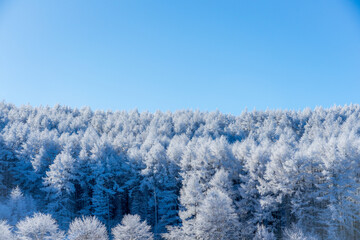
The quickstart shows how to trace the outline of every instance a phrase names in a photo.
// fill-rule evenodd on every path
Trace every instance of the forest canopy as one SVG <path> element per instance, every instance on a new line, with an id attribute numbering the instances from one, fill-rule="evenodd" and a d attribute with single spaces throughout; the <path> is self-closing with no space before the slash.
<path id="1" fill-rule="evenodd" d="M 11 229 L 7 234 L 24 234 L 29 218 L 44 219 L 49 223 L 53 220 L 56 230 L 52 233 L 62 237 L 75 231 L 85 224 L 97 226 L 108 236 L 123 236 L 130 226 L 148 239 L 215 239 L 297 239 L 339 239 L 359 239 L 360 141 L 360 105 L 336 106 L 326 109 L 320 107 L 299 111 L 273 110 L 244 112 L 238 116 L 216 112 L 205 112 L 185 110 L 176 112 L 94 111 L 87 107 L 79 109 L 58 105 L 51 107 L 16 106 L 2 102 L 0 108 L 0 221 L 0 229 Z"/>

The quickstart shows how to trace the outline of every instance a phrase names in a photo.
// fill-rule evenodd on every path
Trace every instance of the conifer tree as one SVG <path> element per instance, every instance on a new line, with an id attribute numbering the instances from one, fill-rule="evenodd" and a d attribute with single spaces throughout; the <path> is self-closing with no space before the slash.
<path id="1" fill-rule="evenodd" d="M 14 240 L 16 239 L 15 236 L 12 231 L 12 227 L 5 221 L 4 220 L 0 220 L 0 239 L 5 240 Z"/>
<path id="2" fill-rule="evenodd" d="M 74 200 L 75 188 L 75 172 L 76 172 L 74 168 L 75 164 L 75 160 L 67 148 L 64 151 L 57 155 L 55 159 L 53 164 L 49 167 L 49 171 L 46 172 L 46 176 L 44 179 L 44 184 L 45 186 L 44 191 L 46 191 L 49 203 L 48 206 L 48 211 L 52 213 L 57 220 L 58 220 L 62 227 L 67 226 L 75 215 L 75 204 Z"/>
<path id="3" fill-rule="evenodd" d="M 125 215 L 122 220 L 121 223 L 116 226 L 112 229 L 112 233 L 114 237 L 114 240 L 150 240 L 154 239 L 153 233 L 151 231 L 150 232 L 151 228 L 146 222 L 147 221 L 141 221 L 141 220 L 139 215 Z"/>
<path id="4" fill-rule="evenodd" d="M 67 235 L 69 240 L 108 240 L 108 237 L 107 230 L 104 224 L 100 222 L 97 218 L 93 216 L 89 216 L 85 217 L 84 216 L 80 218 L 76 218 L 71 222 Z"/>
<path id="5" fill-rule="evenodd" d="M 238 220 L 232 201 L 225 192 L 220 190 L 216 188 L 212 188 L 206 192 L 206 196 L 203 201 L 199 209 L 199 212 L 195 219 L 196 223 L 196 229 L 195 229 L 198 240 L 199 239 L 219 240 L 234 239 L 234 240 L 239 238 L 239 224 Z"/>
<path id="6" fill-rule="evenodd" d="M 17 223 L 16 227 L 17 229 L 17 237 L 21 240 L 37 239 L 38 240 L 64 240 L 64 232 L 60 231 L 56 222 L 49 214 L 36 213 L 31 217 L 27 217 L 23 220 Z"/>

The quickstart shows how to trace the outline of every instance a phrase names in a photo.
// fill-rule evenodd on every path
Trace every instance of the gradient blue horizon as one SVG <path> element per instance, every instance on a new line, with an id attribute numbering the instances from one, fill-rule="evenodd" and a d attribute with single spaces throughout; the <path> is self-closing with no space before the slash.
<path id="1" fill-rule="evenodd" d="M 167 111 L 186 109 L 209 111 L 219 110 L 225 113 L 240 114 L 245 108 L 262 110 L 269 109 L 288 109 L 299 110 L 307 107 L 341 105 L 360 102 L 360 5 L 358 1 L 309 1 L 202 1 L 117 1 L 71 0 L 53 1 L 40 0 L 28 1 L 0 1 L 0 99 L 13 104 L 50 105 L 60 104 L 75 107 L 89 106 L 93 109 L 112 110 Z"/>

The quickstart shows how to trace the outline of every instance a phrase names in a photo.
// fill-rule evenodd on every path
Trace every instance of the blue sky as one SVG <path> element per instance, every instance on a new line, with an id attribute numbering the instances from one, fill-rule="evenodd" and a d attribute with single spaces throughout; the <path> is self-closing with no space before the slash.
<path id="1" fill-rule="evenodd" d="M 301 109 L 307 107 L 340 105 L 360 102 L 360 4 L 356 1 L 344 0 L 260 1 L 140 1 L 48 0 L 20 1 L 0 0 L 0 99 L 16 104 L 51 105 L 58 103 L 74 107 L 89 106 L 93 109 L 129 110 L 136 108 L 143 111 L 190 109 L 206 111 L 219 110 L 226 113 L 238 114 L 246 108 L 263 110 L 268 109 Z"/>

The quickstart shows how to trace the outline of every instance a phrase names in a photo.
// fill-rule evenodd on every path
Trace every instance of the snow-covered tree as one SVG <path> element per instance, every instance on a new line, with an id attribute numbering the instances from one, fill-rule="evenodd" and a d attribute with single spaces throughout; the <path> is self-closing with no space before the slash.
<path id="1" fill-rule="evenodd" d="M 297 225 L 296 224 L 292 224 L 292 226 L 288 228 L 285 229 L 284 234 L 284 239 L 287 240 L 316 240 L 318 239 L 314 233 L 305 233 L 303 229 Z"/>
<path id="2" fill-rule="evenodd" d="M 68 234 L 68 239 L 71 240 L 108 240 L 108 237 L 107 230 L 104 224 L 99 221 L 95 216 L 86 216 L 88 217 L 75 218 L 71 223 L 69 227 Z"/>
<path id="3" fill-rule="evenodd" d="M 69 151 L 66 150 L 56 156 L 54 162 L 46 173 L 46 177 L 44 179 L 44 184 L 45 186 L 44 191 L 46 191 L 49 203 L 47 207 L 49 212 L 51 212 L 58 221 L 60 222 L 61 226 L 67 226 L 70 222 L 74 215 L 74 201 L 75 187 L 74 183 L 75 171 L 74 167 L 75 165 L 75 160 Z"/>
<path id="4" fill-rule="evenodd" d="M 116 209 L 116 201 L 120 201 L 119 195 L 123 192 L 125 183 L 128 179 L 128 169 L 122 152 L 118 153 L 107 139 L 100 139 L 100 141 L 95 144 L 91 150 L 90 163 L 91 175 L 88 180 L 91 185 L 92 195 L 91 202 L 92 214 L 98 217 L 100 221 L 104 222 L 109 229 L 113 225 L 114 213 Z M 121 213 L 116 217 L 121 217 L 122 213 Z"/>
<path id="5" fill-rule="evenodd" d="M 204 197 L 204 190 L 200 184 L 200 180 L 198 176 L 192 175 L 186 180 L 184 180 L 184 184 L 180 194 L 181 209 L 179 215 L 182 221 L 182 225 L 181 229 L 182 229 L 184 235 L 188 239 L 195 238 L 195 230 L 196 218 L 199 212 L 199 208 Z M 173 229 L 176 230 L 178 229 Z"/>
<path id="6" fill-rule="evenodd" d="M 258 225 L 257 228 L 255 236 L 253 240 L 274 240 L 276 239 L 274 233 L 267 230 L 265 226 L 263 225 Z"/>
<path id="7" fill-rule="evenodd" d="M 10 151 L 6 145 L 6 143 L 1 135 L 0 136 L 0 197 L 3 197 L 7 195 L 13 186 L 14 182 L 14 175 L 15 159 L 14 154 Z"/>
<path id="8" fill-rule="evenodd" d="M 143 177 L 142 184 L 152 196 L 148 198 L 150 217 L 149 221 L 153 224 L 155 234 L 165 232 L 165 227 L 168 225 L 173 225 L 178 223 L 179 219 L 177 215 L 177 201 L 178 183 L 176 179 L 178 167 L 172 162 L 168 161 L 164 147 L 160 142 L 155 142 L 155 144 L 150 148 L 148 153 L 145 156 L 145 161 L 146 167 L 142 172 Z"/>
<path id="9" fill-rule="evenodd" d="M 27 217 L 19 222 L 18 222 L 16 226 L 17 230 L 17 237 L 21 240 L 31 240 L 35 239 L 40 240 L 64 240 L 64 233 L 58 229 L 58 225 L 54 219 L 48 214 L 36 213 L 31 217 Z"/>
<path id="10" fill-rule="evenodd" d="M 185 235 L 183 229 L 179 226 L 167 226 L 167 232 L 162 234 L 161 236 L 165 239 L 168 240 L 187 239 L 189 239 L 189 237 Z"/>
<path id="11" fill-rule="evenodd" d="M 14 240 L 16 239 L 15 236 L 12 231 L 12 227 L 9 225 L 8 225 L 6 221 L 2 220 L 0 220 L 0 239 L 3 240 Z"/>
<path id="12" fill-rule="evenodd" d="M 219 190 L 223 192 L 229 196 L 229 197 L 234 195 L 233 190 L 232 182 L 230 180 L 229 176 L 229 172 L 222 168 L 219 170 L 217 170 L 215 174 L 211 180 L 209 184 L 211 187 Z"/>
<path id="13" fill-rule="evenodd" d="M 112 229 L 112 233 L 114 238 L 114 240 L 150 240 L 154 239 L 153 233 L 150 231 L 151 227 L 147 224 L 145 220 L 143 221 L 142 222 L 139 215 L 125 215 L 122 220 L 121 223 L 116 226 Z"/>
<path id="14" fill-rule="evenodd" d="M 196 223 L 196 234 L 199 239 L 219 240 L 232 239 L 239 239 L 239 224 L 238 220 L 232 201 L 227 194 L 217 188 L 213 188 L 208 190 L 204 199 L 200 207 L 199 208 L 199 212 L 195 219 Z"/>
<path id="15" fill-rule="evenodd" d="M 10 224 L 15 225 L 18 221 L 23 219 L 25 217 L 33 214 L 36 210 L 36 205 L 32 197 L 28 196 L 24 196 L 24 195 L 19 187 L 17 185 L 11 192 L 9 198 L 8 196 L 7 206 L 10 213 L 10 216 L 8 220 Z"/>

